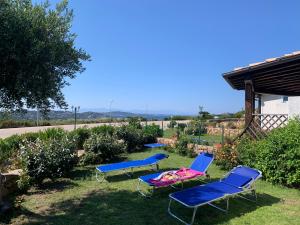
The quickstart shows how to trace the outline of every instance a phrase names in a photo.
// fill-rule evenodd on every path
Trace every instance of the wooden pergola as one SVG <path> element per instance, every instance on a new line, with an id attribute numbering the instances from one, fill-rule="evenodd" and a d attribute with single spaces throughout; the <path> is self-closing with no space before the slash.
<path id="1" fill-rule="evenodd" d="M 259 100 L 258 103 L 260 105 L 260 94 L 267 94 L 287 96 L 300 96 L 300 51 L 287 54 L 281 57 L 266 59 L 265 61 L 251 64 L 249 66 L 237 68 L 230 72 L 222 74 L 224 78 L 231 86 L 231 87 L 237 90 L 245 90 L 245 118 L 246 128 L 251 136 L 258 139 L 264 132 L 262 131 L 271 129 L 274 125 L 278 126 L 285 123 L 288 119 L 287 115 L 274 115 L 276 114 L 262 115 L 259 111 L 255 115 L 255 99 L 257 96 Z M 263 128 L 258 131 L 257 127 Z M 258 110 L 261 110 L 259 105 Z M 267 125 L 264 124 L 268 121 Z"/>

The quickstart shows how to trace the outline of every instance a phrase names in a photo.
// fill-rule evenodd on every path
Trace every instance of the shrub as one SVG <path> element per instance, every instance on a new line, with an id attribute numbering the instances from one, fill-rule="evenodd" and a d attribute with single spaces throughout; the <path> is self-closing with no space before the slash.
<path id="1" fill-rule="evenodd" d="M 224 169 L 227 170 L 231 169 L 239 164 L 238 154 L 234 146 L 227 144 L 226 143 L 223 147 L 216 149 L 215 154 L 216 164 L 222 168 L 220 169 Z"/>
<path id="2" fill-rule="evenodd" d="M 69 138 L 73 139 L 75 141 L 76 149 L 83 149 L 84 142 L 89 138 L 91 133 L 90 129 L 84 127 L 82 128 L 78 128 L 75 130 L 68 133 Z"/>
<path id="3" fill-rule="evenodd" d="M 143 129 L 143 143 L 154 143 L 158 137 L 162 137 L 163 136 L 163 132 L 158 125 L 153 124 L 151 125 L 145 126 Z"/>
<path id="4" fill-rule="evenodd" d="M 187 126 L 185 129 L 185 133 L 189 135 L 200 135 L 206 133 L 206 129 L 204 124 L 203 121 L 197 120 L 192 120 Z"/>
<path id="5" fill-rule="evenodd" d="M 117 129 L 116 132 L 117 139 L 120 139 L 124 141 L 127 147 L 127 152 L 132 152 L 137 151 L 143 148 L 144 138 L 142 129 L 139 129 L 133 126 L 122 126 Z"/>
<path id="6" fill-rule="evenodd" d="M 112 136 L 115 132 L 115 128 L 113 126 L 103 125 L 105 126 L 100 126 L 94 127 L 90 129 L 91 131 L 91 133 L 98 134 L 102 134 Z"/>
<path id="7" fill-rule="evenodd" d="M 300 186 L 300 120 L 298 117 L 297 119 L 291 120 L 289 122 L 285 127 L 272 130 L 266 138 L 258 141 L 252 141 L 248 139 L 241 139 L 236 146 L 226 148 L 221 154 L 226 154 L 223 158 L 218 157 L 217 163 L 227 169 L 237 164 L 244 164 L 261 170 L 265 179 L 273 183 L 277 183 L 290 186 Z M 237 155 L 237 162 L 231 163 L 230 159 L 231 159 L 233 153 Z"/>
<path id="8" fill-rule="evenodd" d="M 103 161 L 107 162 L 113 159 L 124 151 L 126 147 L 124 143 L 122 141 L 118 141 L 116 137 L 114 136 L 112 137 L 107 135 L 99 134 L 101 135 L 96 134 L 92 134 L 89 139 L 88 138 L 84 144 L 84 149 L 86 150 L 87 154 L 82 161 L 83 162 L 87 161 L 91 161 L 90 158 L 97 159 L 95 163 L 100 163 Z"/>
<path id="9" fill-rule="evenodd" d="M 6 170 L 9 163 L 9 159 L 16 158 L 18 152 L 19 146 L 19 145 L 21 142 L 21 137 L 18 135 L 14 135 L 5 139 L 0 139 L 0 169 L 2 170 Z"/>
<path id="10" fill-rule="evenodd" d="M 184 130 L 187 126 L 185 123 L 179 123 L 178 122 L 177 127 L 182 133 Z"/>
<path id="11" fill-rule="evenodd" d="M 39 139 L 43 140 L 56 139 L 56 140 L 61 139 L 67 135 L 67 131 L 63 130 L 65 129 L 59 128 L 51 128 L 38 132 L 38 135 Z"/>
<path id="12" fill-rule="evenodd" d="M 189 138 L 185 136 L 182 136 L 177 142 L 175 146 L 174 152 L 180 155 L 185 156 L 194 157 L 196 154 L 193 149 L 189 149 L 188 146 L 189 142 Z"/>
<path id="13" fill-rule="evenodd" d="M 265 140 L 259 141 L 253 147 L 257 148 L 258 156 L 256 165 L 263 173 L 265 178 L 273 183 L 278 183 L 291 186 L 299 186 L 300 184 L 300 122 L 299 118 L 290 121 L 286 127 L 273 130 L 270 134 Z"/>
<path id="14" fill-rule="evenodd" d="M 54 139 L 50 139 L 46 141 L 38 139 L 34 142 L 30 142 L 26 141 L 21 145 L 21 158 L 22 162 L 23 170 L 30 178 L 32 183 L 40 184 L 47 178 L 53 179 L 61 177 L 65 175 L 72 169 L 75 164 L 76 160 L 76 156 L 74 152 L 74 148 L 70 148 L 71 144 L 69 138 L 63 138 L 58 140 Z M 22 182 L 19 182 L 19 186 L 22 186 Z"/>
<path id="15" fill-rule="evenodd" d="M 177 124 L 177 122 L 173 119 L 171 119 L 169 125 L 168 123 L 168 128 L 174 128 Z"/>

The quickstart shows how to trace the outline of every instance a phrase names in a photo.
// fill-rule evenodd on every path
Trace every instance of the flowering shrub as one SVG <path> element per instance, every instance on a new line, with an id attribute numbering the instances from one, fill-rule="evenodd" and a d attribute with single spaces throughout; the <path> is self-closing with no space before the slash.
<path id="1" fill-rule="evenodd" d="M 20 151 L 20 155 L 24 172 L 31 178 L 31 182 L 35 183 L 40 184 L 47 178 L 53 179 L 61 177 L 67 174 L 74 166 L 76 162 L 76 155 L 74 152 L 74 146 L 69 139 L 65 138 L 60 139 L 51 139 L 44 141 L 38 139 L 34 142 L 30 142 L 26 141 L 21 145 Z"/>
<path id="2" fill-rule="evenodd" d="M 96 134 L 92 134 L 89 139 L 88 138 L 84 144 L 84 149 L 85 149 L 87 153 L 82 160 L 82 163 L 86 164 L 95 163 L 107 162 L 113 159 L 117 156 L 125 151 L 126 147 L 126 146 L 123 141 L 118 141 L 118 140 L 115 136 L 111 136 L 100 134 L 101 135 Z"/>

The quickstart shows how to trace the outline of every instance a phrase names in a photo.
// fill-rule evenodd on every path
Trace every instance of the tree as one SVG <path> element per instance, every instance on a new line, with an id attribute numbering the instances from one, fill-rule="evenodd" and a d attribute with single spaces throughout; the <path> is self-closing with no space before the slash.
<path id="1" fill-rule="evenodd" d="M 39 108 L 42 112 L 46 112 L 56 106 L 60 108 L 66 108 L 67 104 L 61 89 L 67 85 L 69 85 L 68 80 L 75 78 L 77 73 L 82 73 L 84 70 L 83 61 L 90 60 L 90 56 L 81 48 L 76 48 L 74 42 L 77 35 L 70 31 L 73 17 L 73 11 L 68 8 L 68 1 L 64 0 L 51 9 L 48 2 L 33 5 L 30 0 L 0 0 L 0 108 L 12 110 L 18 110 L 26 108 Z"/>

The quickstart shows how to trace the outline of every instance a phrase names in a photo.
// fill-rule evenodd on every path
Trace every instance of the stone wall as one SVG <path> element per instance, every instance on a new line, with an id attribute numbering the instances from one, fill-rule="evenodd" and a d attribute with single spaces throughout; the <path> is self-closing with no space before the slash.
<path id="1" fill-rule="evenodd" d="M 2 179 L 4 183 L 0 186 L 0 193 L 2 197 L 4 197 L 16 191 L 17 191 L 18 188 L 17 183 L 17 179 L 18 181 L 21 173 L 21 170 L 15 170 L 7 173 L 3 173 L 2 175 L 4 178 Z"/>
<path id="2" fill-rule="evenodd" d="M 244 129 L 234 129 L 224 128 L 224 136 L 231 137 L 235 137 L 239 135 L 243 130 Z M 222 135 L 222 128 L 207 127 L 207 134 L 212 135 Z"/>
<path id="3" fill-rule="evenodd" d="M 212 146 L 201 145 L 193 144 L 188 144 L 188 148 L 191 149 L 193 149 L 196 153 L 200 154 L 198 153 L 206 152 L 213 153 L 215 148 Z M 157 141 L 162 144 L 166 144 L 171 147 L 175 147 L 177 140 L 173 139 L 165 138 L 158 138 Z"/>
<path id="4" fill-rule="evenodd" d="M 157 142 L 163 144 L 165 144 L 172 147 L 175 147 L 177 141 L 176 139 L 164 138 L 157 138 Z"/>

